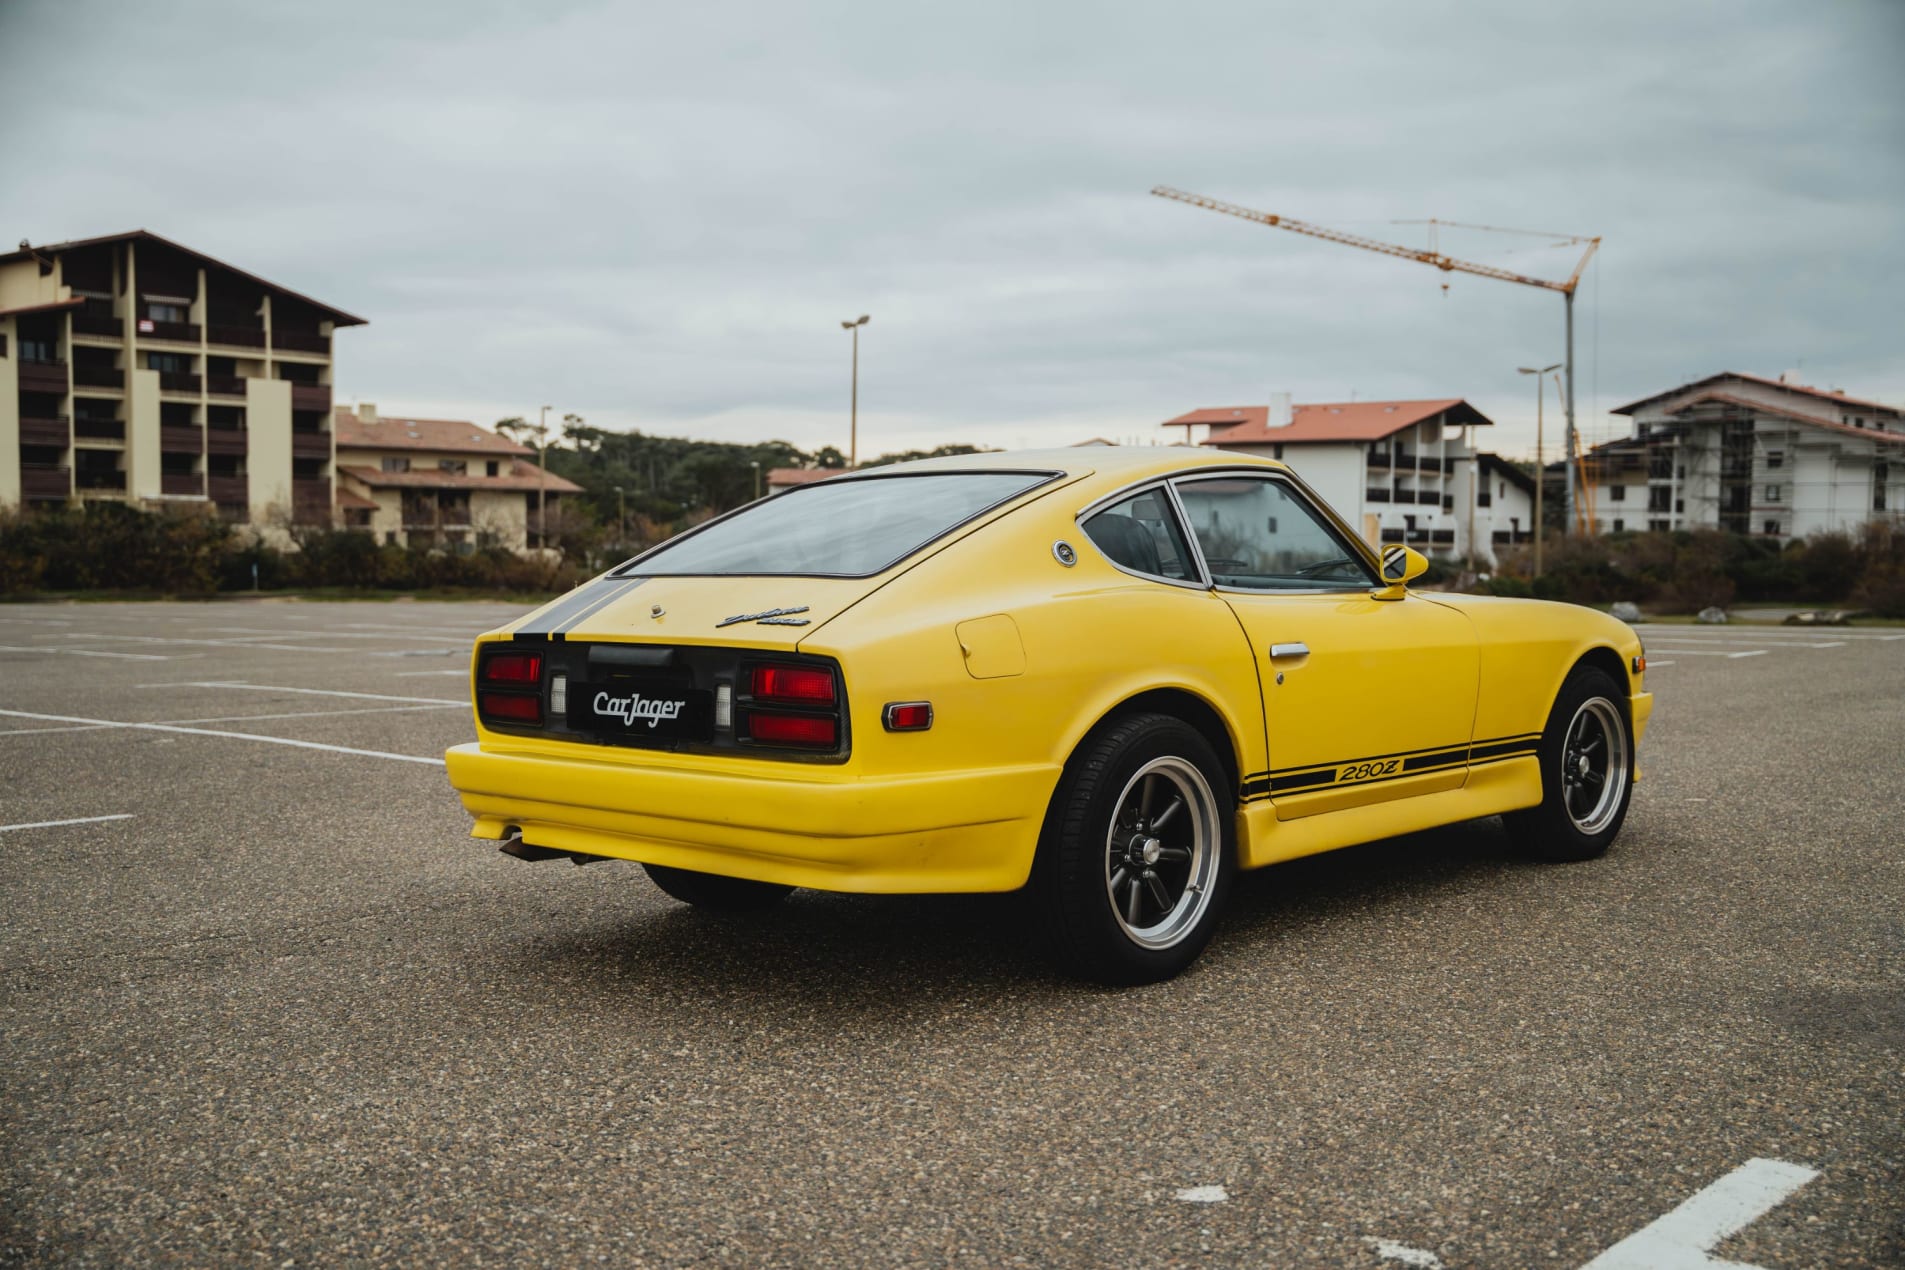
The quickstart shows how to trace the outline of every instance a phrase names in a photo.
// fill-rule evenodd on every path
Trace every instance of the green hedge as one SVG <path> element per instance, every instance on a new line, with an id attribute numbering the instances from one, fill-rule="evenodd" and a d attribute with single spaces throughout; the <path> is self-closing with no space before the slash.
<path id="1" fill-rule="evenodd" d="M 496 547 L 461 554 L 380 544 L 367 531 L 298 529 L 294 550 L 279 550 L 250 531 L 200 511 L 145 512 L 121 504 L 101 502 L 48 511 L 0 513 L 0 595 L 106 590 L 183 595 L 259 589 L 338 588 L 377 591 L 456 589 L 534 593 L 565 590 L 586 575 L 580 562 L 527 559 Z"/>
<path id="2" fill-rule="evenodd" d="M 1778 602 L 1856 607 L 1889 617 L 1905 616 L 1905 532 L 1875 520 L 1854 533 L 1823 533 L 1786 543 L 1711 530 L 1611 534 L 1598 537 L 1550 536 L 1544 544 L 1543 575 L 1532 577 L 1532 549 L 1526 546 L 1504 554 L 1489 584 L 1492 593 L 1600 604 L 1624 599 L 1666 612 L 1688 612 L 1740 602 Z"/>

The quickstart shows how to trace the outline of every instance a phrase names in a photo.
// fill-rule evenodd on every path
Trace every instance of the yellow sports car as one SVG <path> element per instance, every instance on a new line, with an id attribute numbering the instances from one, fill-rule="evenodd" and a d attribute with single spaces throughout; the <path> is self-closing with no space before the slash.
<path id="1" fill-rule="evenodd" d="M 1211 936 L 1236 870 L 1497 813 L 1533 854 L 1572 861 L 1601 854 L 1623 824 L 1650 705 L 1639 639 L 1616 619 L 1573 605 L 1410 591 L 1427 561 L 1400 544 L 1372 551 L 1282 463 L 1176 448 L 1085 448 L 938 459 L 849 473 L 757 502 L 668 541 L 477 642 L 471 668 L 478 740 L 448 751 L 448 774 L 482 837 L 523 859 L 634 859 L 671 897 L 712 908 L 755 909 L 801 887 L 852 892 L 1034 891 L 1040 924 L 1060 962 L 1081 976 L 1120 985 L 1168 978 L 1193 961 Z"/>

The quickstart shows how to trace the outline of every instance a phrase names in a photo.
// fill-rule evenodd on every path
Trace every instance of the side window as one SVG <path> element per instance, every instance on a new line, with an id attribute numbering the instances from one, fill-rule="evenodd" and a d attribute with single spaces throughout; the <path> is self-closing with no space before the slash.
<path id="1" fill-rule="evenodd" d="M 1374 585 L 1375 580 L 1357 550 L 1338 535 L 1298 492 L 1278 481 L 1252 477 L 1185 480 L 1176 487 L 1215 585 L 1244 589 L 1289 590 L 1302 589 L 1333 590 Z"/>
<path id="2" fill-rule="evenodd" d="M 1180 581 L 1196 581 L 1190 553 L 1163 488 L 1144 491 L 1112 505 L 1093 515 L 1082 527 L 1094 545 L 1112 562 L 1136 573 Z"/>

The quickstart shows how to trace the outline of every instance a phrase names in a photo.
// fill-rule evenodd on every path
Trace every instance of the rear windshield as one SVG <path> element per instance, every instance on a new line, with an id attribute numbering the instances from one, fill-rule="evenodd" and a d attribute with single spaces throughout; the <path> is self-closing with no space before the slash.
<path id="1" fill-rule="evenodd" d="M 1051 472 L 956 472 L 856 479 L 797 488 L 755 504 L 658 547 L 619 569 L 618 573 L 650 575 L 795 575 L 870 576 L 892 566 L 972 518 L 1055 477 Z"/>

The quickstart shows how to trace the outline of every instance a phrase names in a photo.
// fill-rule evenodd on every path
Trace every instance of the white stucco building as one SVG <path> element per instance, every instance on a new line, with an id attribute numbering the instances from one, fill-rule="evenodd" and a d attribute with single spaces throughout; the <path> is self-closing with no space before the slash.
<path id="1" fill-rule="evenodd" d="M 1583 463 L 1583 483 L 1596 531 L 1713 527 L 1737 533 L 1788 539 L 1826 530 L 1851 530 L 1875 518 L 1905 524 L 1905 413 L 1895 407 L 1797 383 L 1791 374 L 1777 380 L 1727 371 L 1616 408 L 1636 421 L 1634 437 L 1596 448 Z"/>
<path id="2" fill-rule="evenodd" d="M 1184 428 L 1187 441 L 1200 426 L 1208 431 L 1200 444 L 1284 460 L 1373 544 L 1400 542 L 1445 560 L 1466 556 L 1492 563 L 1497 549 L 1532 540 L 1534 478 L 1495 455 L 1476 451 L 1471 430 L 1493 423 L 1463 399 L 1303 404 L 1291 405 L 1286 400 L 1272 405 L 1208 408 L 1181 415 L 1163 426 Z"/>

